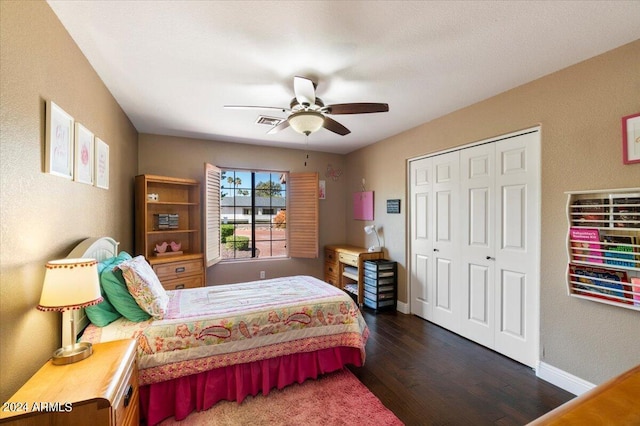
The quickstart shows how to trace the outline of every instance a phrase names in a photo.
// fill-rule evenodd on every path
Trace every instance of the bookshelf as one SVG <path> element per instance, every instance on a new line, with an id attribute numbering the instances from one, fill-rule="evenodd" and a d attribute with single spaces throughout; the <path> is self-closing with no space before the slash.
<path id="1" fill-rule="evenodd" d="M 202 242 L 201 197 L 200 183 L 195 180 L 152 175 L 136 175 L 135 182 L 135 253 L 144 255 L 153 268 L 165 289 L 172 290 L 205 286 L 206 280 Z M 170 246 L 173 241 L 175 249 Z M 165 251 L 158 252 L 158 248 Z"/>
<path id="2" fill-rule="evenodd" d="M 568 229 L 567 236 L 568 263 L 567 268 L 567 285 L 569 295 L 575 297 L 629 309 L 640 311 L 640 188 L 567 192 L 568 199 L 567 204 Z"/>

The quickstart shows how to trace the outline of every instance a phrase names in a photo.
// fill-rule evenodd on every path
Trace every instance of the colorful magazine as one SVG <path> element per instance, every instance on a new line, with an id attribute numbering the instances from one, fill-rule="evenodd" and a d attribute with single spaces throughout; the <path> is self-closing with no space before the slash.
<path id="1" fill-rule="evenodd" d="M 602 235 L 602 240 L 604 247 L 605 264 L 627 267 L 636 267 L 634 251 L 635 238 L 633 236 L 619 235 Z"/>
<path id="2" fill-rule="evenodd" d="M 575 261 L 595 263 L 603 263 L 602 254 L 602 248 L 600 242 L 600 234 L 598 229 L 594 228 L 590 228 L 570 227 L 570 236 L 572 251 L 572 256 Z"/>
<path id="3" fill-rule="evenodd" d="M 570 277 L 571 285 L 575 293 L 587 296 L 600 298 L 615 301 L 621 303 L 633 304 L 633 301 L 627 273 L 623 271 L 606 270 L 601 268 L 570 264 Z"/>

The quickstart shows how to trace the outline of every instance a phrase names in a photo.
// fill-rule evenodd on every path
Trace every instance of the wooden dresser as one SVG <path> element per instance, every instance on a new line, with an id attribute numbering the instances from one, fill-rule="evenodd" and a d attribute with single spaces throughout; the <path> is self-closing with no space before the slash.
<path id="1" fill-rule="evenodd" d="M 89 424 L 93 426 L 139 426 L 139 408 L 138 375 L 136 360 L 136 340 L 120 340 L 93 345 L 93 354 L 84 360 L 66 365 L 54 365 L 49 361 L 20 389 L 3 405 L 0 415 L 0 423 L 14 425 L 76 425 Z"/>
<path id="2" fill-rule="evenodd" d="M 325 248 L 325 281 L 354 295 L 359 306 L 362 306 L 364 301 L 364 261 L 368 260 L 383 259 L 383 252 L 370 252 L 365 248 L 347 245 L 327 245 Z"/>
<path id="3" fill-rule="evenodd" d="M 165 258 L 153 258 L 149 259 L 150 264 L 158 277 L 163 287 L 167 290 L 175 290 L 187 288 L 203 287 L 205 285 L 203 255 L 201 254 L 191 254 L 189 255 L 184 255 L 177 259 L 169 257 Z"/>
<path id="4" fill-rule="evenodd" d="M 569 401 L 530 423 L 527 426 L 549 426 L 553 425 L 564 426 L 601 425 L 640 425 L 640 364 L 630 370 L 612 379 Z"/>

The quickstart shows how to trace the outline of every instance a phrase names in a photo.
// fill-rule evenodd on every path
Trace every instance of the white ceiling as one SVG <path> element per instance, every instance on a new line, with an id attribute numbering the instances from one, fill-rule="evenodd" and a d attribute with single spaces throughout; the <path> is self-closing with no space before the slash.
<path id="1" fill-rule="evenodd" d="M 139 132 L 305 149 L 305 137 L 289 128 L 275 135 L 266 134 L 270 127 L 253 123 L 259 114 L 286 117 L 282 112 L 224 109 L 222 105 L 231 104 L 288 107 L 293 94 L 293 76 L 300 75 L 317 80 L 317 93 L 326 104 L 356 102 L 387 102 L 391 111 L 387 113 L 331 116 L 353 132 L 343 137 L 322 129 L 308 137 L 309 150 L 347 153 L 535 79 L 640 38 L 640 1 L 226 1 L 49 1 L 50 5 Z"/>

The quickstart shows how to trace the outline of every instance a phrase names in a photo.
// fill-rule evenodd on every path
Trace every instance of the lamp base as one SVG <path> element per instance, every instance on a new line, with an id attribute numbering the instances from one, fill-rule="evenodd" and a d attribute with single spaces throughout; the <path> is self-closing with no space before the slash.
<path id="1" fill-rule="evenodd" d="M 57 365 L 64 365 L 74 363 L 82 360 L 88 357 L 92 354 L 92 344 L 87 342 L 80 342 L 75 344 L 69 345 L 58 349 L 53 353 L 52 364 Z"/>
<path id="2" fill-rule="evenodd" d="M 371 246 L 368 248 L 368 252 L 380 252 L 382 251 L 382 247 L 378 246 Z"/>

